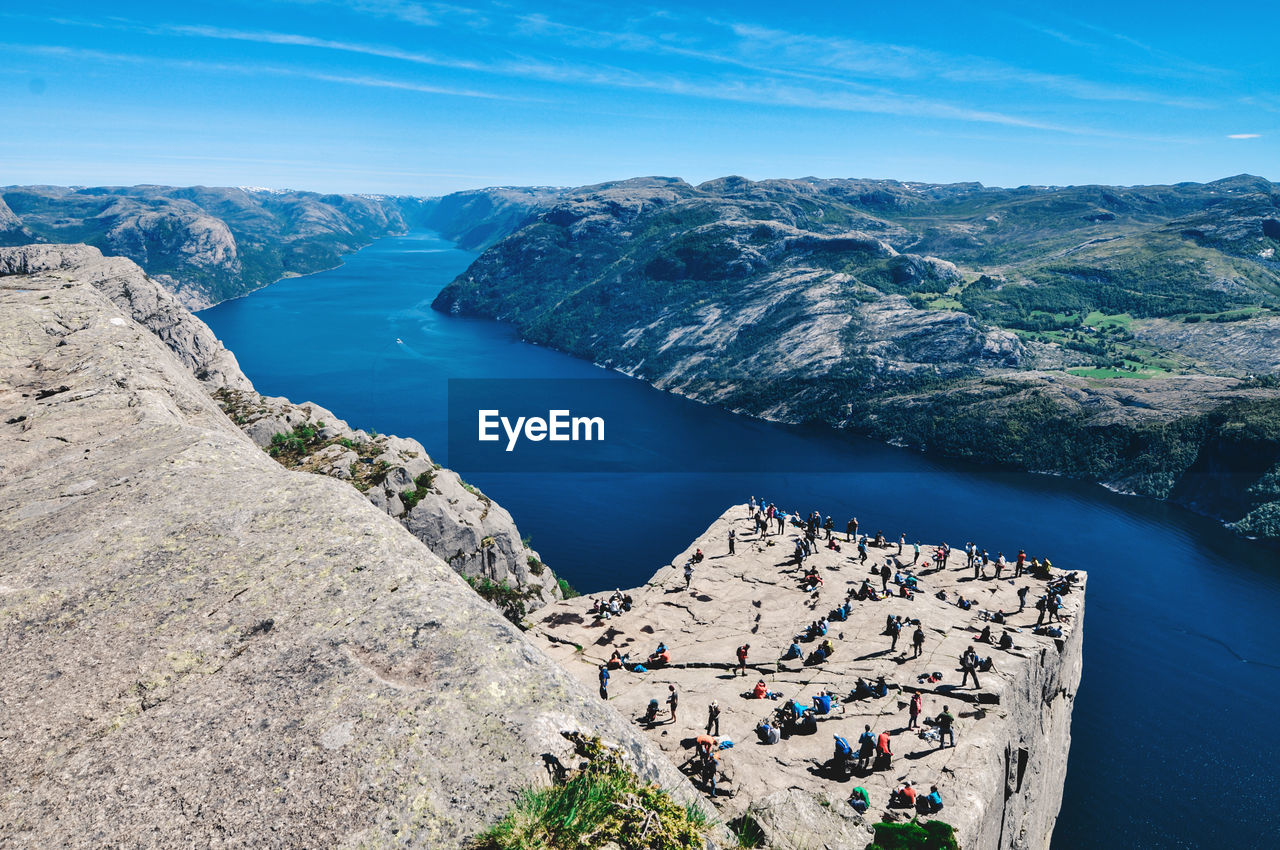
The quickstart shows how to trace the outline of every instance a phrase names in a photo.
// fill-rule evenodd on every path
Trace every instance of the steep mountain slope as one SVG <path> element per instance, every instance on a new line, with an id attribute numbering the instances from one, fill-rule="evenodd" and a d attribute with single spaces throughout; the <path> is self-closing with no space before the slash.
<path id="1" fill-rule="evenodd" d="M 1280 191 L 1263 179 L 1244 176 L 1204 185 L 990 189 L 974 184 L 939 186 L 863 180 L 716 180 L 696 186 L 668 178 L 646 178 L 572 190 L 484 254 L 436 298 L 436 308 L 510 321 L 528 338 L 643 378 L 658 386 L 751 414 L 788 421 L 819 421 L 949 453 L 1092 478 L 1135 492 L 1179 500 L 1232 520 L 1262 509 L 1267 499 L 1228 499 L 1198 471 L 1219 454 L 1253 481 L 1280 461 L 1280 407 L 1272 378 L 1251 379 L 1276 363 L 1269 344 L 1280 307 Z M 1241 454 L 1225 434 L 1244 428 L 1260 442 Z M 1251 533 L 1278 534 L 1280 529 L 1245 522 Z"/>
<path id="2" fill-rule="evenodd" d="M 405 231 L 406 225 L 398 200 L 376 197 L 230 188 L 141 186 L 74 189 L 36 186 L 0 189 L 0 199 L 16 221 L 7 223 L 4 210 L 0 208 L 0 245 L 17 245 L 35 242 L 91 244 L 107 254 L 131 258 L 178 296 L 185 306 L 198 309 L 253 290 L 287 275 L 310 273 L 337 265 L 341 257 L 384 235 Z"/>

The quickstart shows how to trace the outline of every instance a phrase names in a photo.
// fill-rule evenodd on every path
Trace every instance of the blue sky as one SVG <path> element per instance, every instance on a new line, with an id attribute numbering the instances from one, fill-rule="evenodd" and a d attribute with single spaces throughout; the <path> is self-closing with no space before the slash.
<path id="1" fill-rule="evenodd" d="M 1024 2 L 616 4 L 378 0 L 223 0 L 217 3 L 50 2 L 0 10 L 0 182 L 102 185 L 144 183 L 270 186 L 336 191 L 432 194 L 486 185 L 575 185 L 647 174 L 675 175 L 694 182 L 733 173 L 751 177 L 881 177 L 942 182 L 976 180 L 992 185 L 1178 182 L 1249 172 L 1280 180 L 1280 67 L 1274 48 L 1280 6 L 1263 3 L 1202 5 L 1193 16 L 1165 3 L 1076 3 L 1051 13 Z"/>

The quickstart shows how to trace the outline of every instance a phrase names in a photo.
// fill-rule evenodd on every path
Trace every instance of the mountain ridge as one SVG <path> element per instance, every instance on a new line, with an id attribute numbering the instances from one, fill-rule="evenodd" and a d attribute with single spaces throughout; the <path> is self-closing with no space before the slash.
<path id="1" fill-rule="evenodd" d="M 1243 175 L 1209 183 L 1166 186 L 997 189 L 858 180 L 750 181 L 732 176 L 692 186 L 680 180 L 648 178 L 570 190 L 484 253 L 436 298 L 437 309 L 507 321 L 528 340 L 560 349 L 667 389 L 742 413 L 793 422 L 818 422 L 952 455 L 1106 482 L 1116 489 L 1180 501 L 1259 536 L 1280 536 L 1273 495 L 1261 482 L 1280 468 L 1280 411 L 1275 390 L 1280 358 L 1269 341 L 1280 312 L 1280 191 L 1265 179 Z M 1250 497 L 1231 498 L 1210 478 L 1228 467 Z M 1249 448 L 1231 442 L 1247 432 Z"/>

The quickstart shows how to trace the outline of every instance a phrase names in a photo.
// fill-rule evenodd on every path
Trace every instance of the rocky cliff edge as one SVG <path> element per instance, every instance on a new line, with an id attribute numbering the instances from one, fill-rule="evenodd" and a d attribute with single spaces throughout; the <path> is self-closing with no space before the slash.
<path id="1" fill-rule="evenodd" d="M 33 275 L 10 256 L 0 289 L 0 505 L 0 717 L 0 844 L 13 846 L 452 847 L 505 812 L 521 787 L 547 781 L 541 754 L 569 755 L 562 730 L 581 729 L 621 744 L 639 772 L 687 798 L 689 786 L 657 749 L 528 641 L 407 530 L 345 481 L 284 470 L 231 423 L 172 350 L 89 280 L 50 266 Z"/>

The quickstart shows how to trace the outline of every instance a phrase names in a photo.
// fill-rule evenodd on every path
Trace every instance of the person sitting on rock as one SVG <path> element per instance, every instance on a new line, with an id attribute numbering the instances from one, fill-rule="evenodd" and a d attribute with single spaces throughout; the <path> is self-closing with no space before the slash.
<path id="1" fill-rule="evenodd" d="M 615 649 L 608 660 L 607 664 L 610 669 L 617 669 L 625 666 L 628 662 L 629 658 L 629 654 L 621 654 L 619 650 Z"/>
<path id="2" fill-rule="evenodd" d="M 943 802 L 938 787 L 933 784 L 928 795 L 921 800 L 926 814 L 935 814 L 943 808 Z"/>
<path id="3" fill-rule="evenodd" d="M 700 548 L 698 548 L 692 558 L 693 563 L 699 564 L 703 561 L 705 556 Z"/>
<path id="4" fill-rule="evenodd" d="M 866 813 L 870 806 L 870 800 L 868 792 L 865 788 L 859 786 L 854 788 L 849 800 L 851 807 L 860 814 Z"/>
<path id="5" fill-rule="evenodd" d="M 840 707 L 843 711 L 843 706 L 839 706 L 838 702 L 835 701 L 834 696 L 830 691 L 825 690 L 812 697 L 813 709 L 816 714 L 823 715 L 832 713 L 834 707 Z"/>
<path id="6" fill-rule="evenodd" d="M 649 701 L 642 721 L 649 724 L 655 723 L 660 709 L 660 702 L 655 698 Z"/>
<path id="7" fill-rule="evenodd" d="M 1009 650 L 1014 646 L 1011 634 L 1007 630 L 1003 632 L 999 642 L 999 648 L 1003 650 Z"/>
<path id="8" fill-rule="evenodd" d="M 867 682 L 858 676 L 850 697 L 854 700 L 859 700 L 871 697 L 872 693 L 871 689 Z"/>
<path id="9" fill-rule="evenodd" d="M 803 651 L 797 642 L 793 642 L 790 646 L 787 651 L 782 657 L 783 660 L 788 660 L 803 657 Z"/>
<path id="10" fill-rule="evenodd" d="M 755 685 L 752 692 L 752 697 L 758 699 L 773 698 L 777 695 L 768 689 L 763 679 L 761 679 Z"/>
<path id="11" fill-rule="evenodd" d="M 911 782 L 907 780 L 903 785 L 898 787 L 892 794 L 890 802 L 890 806 L 896 808 L 907 808 L 914 809 L 916 805 L 916 792 Z"/>
<path id="12" fill-rule="evenodd" d="M 987 643 L 991 643 L 991 630 L 990 625 L 986 625 L 978 636 L 976 641 Z"/>
<path id="13" fill-rule="evenodd" d="M 834 753 L 831 762 L 832 768 L 839 773 L 844 773 L 853 766 L 853 753 L 849 744 L 846 739 L 840 736 L 834 736 Z"/>
<path id="14" fill-rule="evenodd" d="M 780 743 L 780 732 L 778 728 L 767 721 L 763 719 L 757 726 L 755 730 L 761 744 L 768 745 Z"/>
<path id="15" fill-rule="evenodd" d="M 646 666 L 652 669 L 660 668 L 669 664 L 671 660 L 670 652 L 664 643 L 660 643 L 654 653 L 649 656 L 646 662 Z"/>

